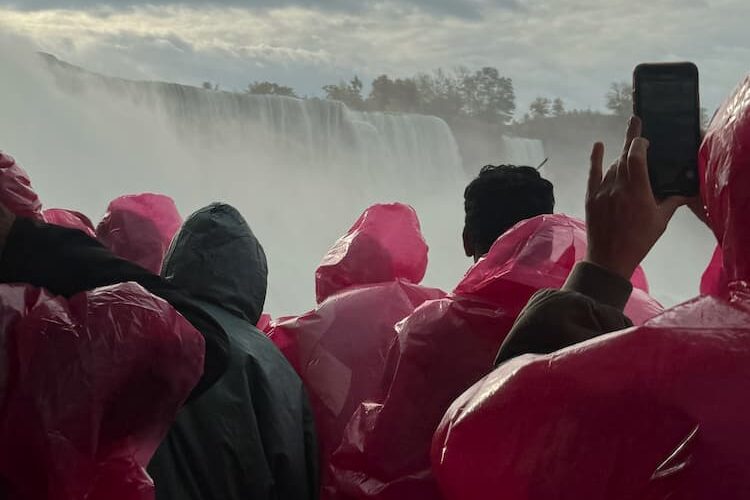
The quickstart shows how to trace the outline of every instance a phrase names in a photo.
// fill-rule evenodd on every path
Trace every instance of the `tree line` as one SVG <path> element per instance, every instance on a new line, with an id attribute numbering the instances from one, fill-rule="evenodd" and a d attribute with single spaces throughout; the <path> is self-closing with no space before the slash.
<path id="1" fill-rule="evenodd" d="M 412 77 L 394 78 L 384 74 L 377 77 L 371 83 L 369 93 L 365 94 L 363 81 L 356 75 L 349 81 L 322 86 L 324 98 L 342 102 L 352 109 L 362 111 L 417 113 L 437 116 L 449 121 L 456 118 L 470 118 L 490 124 L 510 124 L 516 114 L 516 97 L 512 79 L 501 75 L 497 68 L 487 67 L 472 71 L 463 66 L 450 71 L 439 69 L 431 73 L 420 73 Z M 539 96 L 532 102 L 520 121 L 527 121 L 546 117 L 556 117 L 572 114 L 580 114 L 581 110 L 568 110 L 561 97 L 549 97 Z M 605 96 L 607 109 L 613 114 L 627 116 L 632 112 L 632 87 L 627 83 L 612 83 Z M 268 81 L 254 81 L 243 91 L 248 94 L 261 95 L 276 95 L 297 98 L 303 98 L 291 87 Z M 203 88 L 209 90 L 219 90 L 219 85 L 204 81 Z"/>

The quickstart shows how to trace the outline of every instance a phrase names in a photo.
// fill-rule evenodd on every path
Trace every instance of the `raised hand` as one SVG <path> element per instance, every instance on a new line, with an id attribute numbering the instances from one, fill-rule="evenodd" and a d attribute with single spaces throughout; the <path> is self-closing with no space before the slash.
<path id="1" fill-rule="evenodd" d="M 685 197 L 671 197 L 659 202 L 653 195 L 649 178 L 647 160 L 648 141 L 641 137 L 641 121 L 636 117 L 632 117 L 629 123 L 622 154 L 603 176 L 604 145 L 598 142 L 593 146 L 586 202 L 586 216 L 588 231 L 588 252 L 586 260 L 611 271 L 629 280 L 635 270 L 664 232 L 676 209 L 688 201 Z"/>

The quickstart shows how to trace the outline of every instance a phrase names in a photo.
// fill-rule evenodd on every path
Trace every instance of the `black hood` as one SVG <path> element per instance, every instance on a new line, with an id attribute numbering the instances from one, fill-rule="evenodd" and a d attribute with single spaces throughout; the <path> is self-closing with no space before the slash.
<path id="1" fill-rule="evenodd" d="M 214 304 L 255 324 L 259 319 L 263 309 L 266 295 L 268 267 L 264 250 L 241 214 L 234 208 L 225 204 L 213 204 L 197 211 L 187 219 L 173 241 L 164 261 L 162 275 L 177 286 L 181 287 L 195 297 Z"/>

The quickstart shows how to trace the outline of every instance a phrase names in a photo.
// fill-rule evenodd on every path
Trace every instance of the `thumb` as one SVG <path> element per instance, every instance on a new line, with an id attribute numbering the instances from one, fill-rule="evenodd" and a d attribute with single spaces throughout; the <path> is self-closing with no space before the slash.
<path id="1" fill-rule="evenodd" d="M 690 198 L 682 196 L 672 196 L 661 201 L 658 206 L 657 209 L 660 218 L 665 224 L 669 222 L 678 208 L 687 204 L 690 200 Z"/>

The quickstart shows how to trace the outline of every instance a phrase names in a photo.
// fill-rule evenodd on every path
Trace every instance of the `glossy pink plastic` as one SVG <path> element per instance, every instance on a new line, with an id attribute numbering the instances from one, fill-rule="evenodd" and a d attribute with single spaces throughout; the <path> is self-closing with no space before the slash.
<path id="1" fill-rule="evenodd" d="M 379 396 L 386 363 L 386 355 L 396 336 L 395 325 L 425 301 L 444 297 L 444 292 L 415 284 L 424 274 L 427 261 L 427 247 L 422 237 L 417 217 L 412 208 L 405 205 L 374 205 L 364 213 L 351 230 L 338 241 L 325 258 L 317 273 L 319 298 L 324 298 L 315 310 L 299 317 L 281 319 L 273 323 L 269 333 L 272 340 L 284 353 L 301 377 L 307 389 L 315 415 L 323 469 L 323 498 L 331 495 L 329 477 L 325 473 L 330 455 L 340 444 L 345 425 L 361 401 Z"/>
<path id="2" fill-rule="evenodd" d="M 397 280 L 419 284 L 426 273 L 428 248 L 422 235 L 417 215 L 410 206 L 398 203 L 374 205 L 365 211 L 345 235 L 326 254 L 316 272 L 316 294 L 318 303 L 338 292 L 352 286 L 388 282 Z"/>
<path id="3" fill-rule="evenodd" d="M 101 242 L 117 255 L 138 264 L 153 273 L 159 274 L 164 257 L 174 236 L 182 224 L 182 219 L 173 200 L 169 197 L 161 194 L 144 193 L 136 195 L 128 195 L 117 198 L 110 203 L 107 212 L 97 228 L 97 235 Z"/>
<path id="4" fill-rule="evenodd" d="M 610 334 L 546 356 L 525 356 L 509 361 L 463 394 L 450 408 L 434 438 L 432 453 L 434 469 L 446 500 L 485 500 L 494 499 L 521 500 L 626 499 L 737 500 L 750 498 L 750 438 L 746 428 L 750 402 L 745 393 L 750 385 L 750 253 L 750 78 L 744 81 L 716 114 L 701 149 L 702 190 L 712 227 L 721 245 L 728 292 L 720 297 L 703 296 L 671 309 L 647 322 L 644 326 Z"/>
<path id="5" fill-rule="evenodd" d="M 9 500 L 153 500 L 153 486 L 145 468 L 183 402 L 202 374 L 204 345 L 202 336 L 166 302 L 153 296 L 131 282 L 77 295 L 69 300 L 24 285 L 0 285 L 0 337 L 4 346 L 3 359 L 7 370 L 0 379 L 4 395 L 0 412 L 0 492 L 5 491 Z"/>
<path id="6" fill-rule="evenodd" d="M 723 266 L 723 253 L 718 245 L 713 254 L 710 262 L 703 274 L 700 285 L 700 293 L 704 295 L 711 295 L 725 298 L 728 294 L 728 285 L 726 275 Z"/>
<path id="7" fill-rule="evenodd" d="M 0 151 L 0 200 L 9 210 L 17 215 L 42 220 L 42 203 L 31 187 L 31 182 L 28 175 L 15 161 L 12 157 Z"/>
<path id="8" fill-rule="evenodd" d="M 518 315 L 529 299 L 538 289 L 562 286 L 575 263 L 584 257 L 586 249 L 585 227 L 581 221 L 562 215 L 545 215 L 520 223 L 497 240 L 488 255 L 471 268 L 449 298 L 425 303 L 398 326 L 398 342 L 390 352 L 388 365 L 393 368 L 384 398 L 362 403 L 349 423 L 342 444 L 333 457 L 332 470 L 339 498 L 377 499 L 382 500 L 441 499 L 431 470 L 430 459 L 431 438 L 445 411 L 458 396 L 490 371 L 497 352 Z M 627 307 L 631 316 L 640 322 L 658 313 L 661 307 L 639 289 Z"/>
<path id="9" fill-rule="evenodd" d="M 46 223 L 57 225 L 73 229 L 77 229 L 83 232 L 92 238 L 96 238 L 96 232 L 90 219 L 82 213 L 76 211 L 64 209 L 47 209 L 43 211 L 43 216 Z"/>

